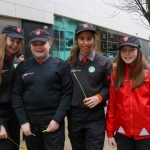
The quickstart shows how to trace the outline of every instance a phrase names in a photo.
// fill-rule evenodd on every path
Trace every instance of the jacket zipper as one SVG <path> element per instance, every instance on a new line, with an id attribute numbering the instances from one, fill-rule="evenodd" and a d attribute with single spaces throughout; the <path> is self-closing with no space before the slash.
<path id="1" fill-rule="evenodd" d="M 131 132 L 131 137 L 133 134 L 133 127 L 132 129 L 133 125 L 133 110 L 132 106 L 133 102 L 132 102 L 131 89 L 131 82 L 130 75 L 131 69 L 129 72 L 129 90 L 130 104 L 130 118 Z"/>

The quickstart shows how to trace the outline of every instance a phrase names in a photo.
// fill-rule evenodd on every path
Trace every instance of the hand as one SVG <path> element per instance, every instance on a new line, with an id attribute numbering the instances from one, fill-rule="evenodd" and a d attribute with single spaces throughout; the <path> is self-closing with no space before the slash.
<path id="1" fill-rule="evenodd" d="M 99 97 L 95 96 L 91 96 L 93 97 L 86 98 L 83 100 L 84 104 L 85 105 L 90 108 L 92 108 L 99 104 Z"/>
<path id="2" fill-rule="evenodd" d="M 2 124 L 0 127 L 0 139 L 6 139 L 8 136 L 4 126 Z"/>
<path id="3" fill-rule="evenodd" d="M 51 121 L 48 126 L 46 130 L 48 131 L 46 132 L 52 132 L 56 131 L 59 127 L 59 125 L 56 121 L 52 120 Z"/>
<path id="4" fill-rule="evenodd" d="M 30 128 L 30 124 L 28 122 L 22 125 L 21 126 L 22 131 L 26 136 L 30 136 L 32 133 Z"/>
<path id="5" fill-rule="evenodd" d="M 117 144 L 114 137 L 110 138 L 108 138 L 108 144 L 113 148 L 117 147 Z"/>

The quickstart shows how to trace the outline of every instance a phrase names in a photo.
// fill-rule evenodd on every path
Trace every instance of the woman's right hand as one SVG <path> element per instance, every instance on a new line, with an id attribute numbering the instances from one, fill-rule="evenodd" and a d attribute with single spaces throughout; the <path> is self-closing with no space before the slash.
<path id="1" fill-rule="evenodd" d="M 21 124 L 21 129 L 23 133 L 27 136 L 30 136 L 32 133 L 30 128 L 30 124 L 28 122 L 26 123 L 22 125 Z"/>
<path id="2" fill-rule="evenodd" d="M 6 139 L 8 136 L 4 126 L 2 124 L 0 127 L 0 139 Z"/>
<path id="3" fill-rule="evenodd" d="M 117 147 L 117 144 L 114 137 L 110 138 L 108 138 L 108 144 L 113 148 Z"/>

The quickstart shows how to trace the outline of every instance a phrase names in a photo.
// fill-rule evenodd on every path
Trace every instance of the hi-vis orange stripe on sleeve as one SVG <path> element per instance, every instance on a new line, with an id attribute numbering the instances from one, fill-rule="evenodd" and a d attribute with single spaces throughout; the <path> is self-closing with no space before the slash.
<path id="1" fill-rule="evenodd" d="M 113 67 L 116 67 L 117 65 L 117 63 L 113 63 Z"/>
<path id="2" fill-rule="evenodd" d="M 101 95 L 97 94 L 94 96 L 97 96 L 99 99 L 99 105 L 102 101 L 102 99 Z"/>

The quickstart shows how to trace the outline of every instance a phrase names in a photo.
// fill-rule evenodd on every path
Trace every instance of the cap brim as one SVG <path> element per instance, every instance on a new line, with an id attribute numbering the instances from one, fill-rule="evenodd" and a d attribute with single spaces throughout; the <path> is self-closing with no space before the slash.
<path id="1" fill-rule="evenodd" d="M 88 29 L 82 30 L 84 29 L 78 31 L 74 34 L 77 34 L 84 31 L 91 31 L 95 33 L 96 33 L 96 31 Z"/>
<path id="2" fill-rule="evenodd" d="M 22 36 L 17 34 L 11 34 L 5 33 L 11 38 L 15 38 L 24 39 L 24 40 L 26 39 Z"/>
<path id="3" fill-rule="evenodd" d="M 138 44 L 130 43 L 123 43 L 125 44 L 121 44 L 118 48 L 118 50 L 123 46 L 129 45 L 130 46 L 139 47 L 139 45 Z"/>
<path id="4" fill-rule="evenodd" d="M 28 42 L 30 43 L 29 44 L 33 42 L 38 41 L 46 42 L 50 39 L 44 38 L 34 38 Z"/>

